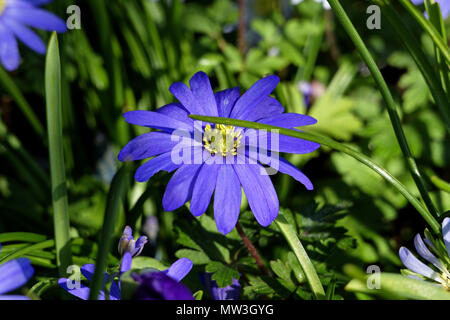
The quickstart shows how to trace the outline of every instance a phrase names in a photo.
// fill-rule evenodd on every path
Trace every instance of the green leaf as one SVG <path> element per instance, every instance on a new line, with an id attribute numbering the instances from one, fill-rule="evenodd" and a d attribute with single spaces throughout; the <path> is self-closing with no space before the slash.
<path id="1" fill-rule="evenodd" d="M 240 276 L 238 271 L 228 266 L 221 262 L 213 261 L 206 266 L 206 272 L 208 272 L 213 273 L 212 278 L 212 280 L 215 280 L 218 286 L 221 288 L 225 287 L 232 284 L 233 277 L 234 278 L 238 280 L 239 280 Z"/>

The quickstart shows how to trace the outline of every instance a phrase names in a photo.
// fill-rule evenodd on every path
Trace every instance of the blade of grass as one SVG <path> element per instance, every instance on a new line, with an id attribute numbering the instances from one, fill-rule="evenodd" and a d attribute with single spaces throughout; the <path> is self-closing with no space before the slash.
<path id="1" fill-rule="evenodd" d="M 251 128 L 261 130 L 276 130 L 280 134 L 316 142 L 320 144 L 345 153 L 351 156 L 373 170 L 382 177 L 406 198 L 418 211 L 436 234 L 440 234 L 440 225 L 421 202 L 412 195 L 406 187 L 399 181 L 383 168 L 378 165 L 365 155 L 353 149 L 330 138 L 315 134 L 308 133 L 303 131 L 298 131 L 249 121 L 233 119 L 229 118 L 213 117 L 194 115 L 189 115 L 190 118 L 197 120 L 213 123 L 223 124 L 246 128 Z"/>
<path id="2" fill-rule="evenodd" d="M 113 236 L 116 223 L 127 191 L 129 187 L 130 168 L 126 165 L 123 165 L 113 178 L 107 200 L 104 217 L 104 222 L 99 241 L 99 247 L 97 255 L 95 270 L 91 285 L 89 297 L 90 300 L 94 300 L 98 299 L 98 294 L 103 282 L 103 274 L 106 269 L 108 256 L 111 249 Z"/>
<path id="3" fill-rule="evenodd" d="M 45 85 L 49 150 L 51 181 L 51 188 L 53 212 L 54 229 L 57 259 L 57 264 L 59 269 L 60 275 L 64 275 L 67 268 L 71 263 L 70 227 L 64 159 L 63 150 L 61 106 L 61 70 L 57 37 L 55 31 L 50 38 L 46 59 L 45 72 Z"/>
<path id="4" fill-rule="evenodd" d="M 402 128 L 401 122 L 397 111 L 397 107 L 388 87 L 382 75 L 370 53 L 338 0 L 329 0 L 329 3 L 348 35 L 351 39 L 371 73 L 386 104 L 389 117 L 407 165 L 421 195 L 423 200 L 432 216 L 436 218 L 438 215 L 437 211 L 430 197 L 424 180 L 409 147 L 406 137 Z"/>

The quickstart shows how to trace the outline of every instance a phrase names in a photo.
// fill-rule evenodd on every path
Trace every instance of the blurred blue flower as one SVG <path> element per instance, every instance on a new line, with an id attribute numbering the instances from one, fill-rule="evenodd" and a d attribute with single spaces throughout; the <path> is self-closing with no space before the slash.
<path id="1" fill-rule="evenodd" d="M 416 250 L 422 258 L 433 265 L 436 269 L 433 269 L 421 261 L 406 248 L 402 246 L 399 251 L 399 255 L 402 262 L 408 269 L 418 276 L 412 275 L 413 277 L 418 279 L 422 276 L 438 283 L 448 290 L 450 289 L 450 274 L 446 265 L 441 261 L 446 261 L 443 259 L 438 259 L 429 249 L 437 253 L 437 250 L 429 239 L 425 238 L 425 242 L 418 233 L 414 239 L 414 243 Z M 443 241 L 447 252 L 447 255 L 450 259 L 450 218 L 445 218 L 442 224 Z"/>
<path id="2" fill-rule="evenodd" d="M 141 274 L 132 274 L 133 279 L 139 283 L 139 286 L 134 295 L 134 299 L 139 300 L 195 300 L 189 288 L 179 282 L 191 271 L 193 265 L 192 261 L 187 258 L 181 258 L 171 265 L 168 270 L 162 271 L 148 272 Z"/>
<path id="3" fill-rule="evenodd" d="M 46 50 L 46 44 L 31 30 L 27 27 L 32 27 L 49 31 L 55 31 L 61 33 L 66 31 L 66 25 L 64 21 L 53 14 L 38 7 L 52 1 L 50 0 L 0 0 L 0 60 L 4 67 L 9 71 L 13 71 L 19 66 L 20 60 L 17 38 L 34 51 L 41 54 L 45 54 Z"/>
<path id="4" fill-rule="evenodd" d="M 137 239 L 137 241 L 135 241 L 132 235 L 132 231 L 131 227 L 127 226 L 126 226 L 123 232 L 123 234 L 119 241 L 118 248 L 119 254 L 124 256 L 125 252 L 129 252 L 133 258 L 134 257 L 138 255 L 143 251 L 144 245 L 148 242 L 148 238 L 146 236 L 142 236 Z"/>
<path id="5" fill-rule="evenodd" d="M 238 280 L 233 278 L 232 284 L 223 288 L 219 288 L 215 280 L 212 279 L 212 275 L 209 273 L 200 273 L 199 276 L 202 283 L 206 288 L 209 295 L 215 300 L 238 300 L 240 296 L 241 290 L 241 286 Z"/>
<path id="6" fill-rule="evenodd" d="M 125 120 L 129 123 L 161 130 L 144 134 L 130 141 L 120 152 L 117 158 L 121 161 L 130 161 L 152 158 L 136 170 L 135 179 L 139 182 L 144 182 L 160 171 L 175 172 L 167 186 L 162 201 L 165 211 L 174 211 L 190 200 L 190 211 L 195 216 L 201 216 L 206 210 L 214 193 L 214 215 L 218 231 L 224 234 L 229 233 L 237 223 L 240 211 L 242 186 L 253 214 L 260 225 L 268 227 L 276 217 L 279 210 L 278 196 L 263 164 L 278 171 L 288 174 L 301 183 L 309 190 L 314 189 L 311 181 L 299 170 L 286 160 L 278 156 L 278 152 L 300 154 L 311 153 L 321 145 L 309 141 L 268 132 L 222 125 L 203 124 L 188 117 L 189 114 L 226 117 L 251 121 L 288 128 L 292 128 L 315 124 L 316 120 L 310 116 L 292 113 L 284 113 L 284 108 L 277 100 L 269 96 L 280 80 L 277 76 L 271 75 L 259 80 L 246 92 L 241 96 L 238 88 L 223 90 L 214 94 L 208 76 L 203 72 L 198 72 L 190 80 L 190 88 L 183 83 L 173 83 L 168 90 L 181 102 L 166 105 L 154 111 L 131 111 L 124 114 Z M 173 156 L 180 152 L 188 154 L 188 161 L 175 162 Z M 183 135 L 183 142 L 176 141 L 177 136 Z"/>
<path id="7" fill-rule="evenodd" d="M 0 300 L 29 300 L 29 298 L 25 296 L 19 295 L 6 295 L 4 294 L 15 290 L 23 285 L 32 277 L 34 273 L 34 269 L 31 265 L 30 260 L 26 258 L 19 258 L 17 259 L 11 260 L 1 265 L 0 266 Z M 1 243 L 0 245 L 0 252 L 1 250 Z"/>
<path id="8" fill-rule="evenodd" d="M 439 4 L 442 14 L 443 17 L 446 18 L 450 15 L 450 1 L 448 0 L 434 0 Z M 421 0 L 411 0 L 413 4 L 418 5 L 423 3 L 425 1 Z M 427 16 L 427 14 L 425 11 L 425 16 Z"/>

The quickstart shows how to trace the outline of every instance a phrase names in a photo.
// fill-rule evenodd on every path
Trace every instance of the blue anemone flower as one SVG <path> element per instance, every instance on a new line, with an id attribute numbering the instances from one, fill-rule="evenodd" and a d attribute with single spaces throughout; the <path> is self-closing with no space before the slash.
<path id="1" fill-rule="evenodd" d="M 29 27 L 50 31 L 54 31 L 61 33 L 66 31 L 66 25 L 64 21 L 55 15 L 38 7 L 52 1 L 50 0 L 0 0 L 0 60 L 4 67 L 9 71 L 13 71 L 19 66 L 20 60 L 20 56 L 17 39 L 21 41 L 31 49 L 40 54 L 45 54 L 46 50 L 46 45 Z"/>
<path id="2" fill-rule="evenodd" d="M 276 217 L 279 210 L 279 204 L 276 192 L 264 165 L 292 176 L 309 190 L 314 189 L 311 181 L 299 170 L 286 160 L 278 156 L 278 152 L 301 154 L 309 153 L 319 148 L 319 144 L 301 139 L 250 129 L 221 125 L 205 124 L 188 118 L 189 114 L 226 117 L 257 122 L 291 129 L 297 127 L 315 124 L 316 120 L 310 116 L 292 113 L 284 113 L 284 107 L 274 98 L 269 96 L 280 80 L 277 76 L 271 75 L 257 81 L 248 91 L 241 96 L 238 87 L 214 93 L 207 75 L 203 72 L 198 72 L 190 80 L 190 88 L 183 83 L 173 83 L 168 90 L 181 102 L 168 104 L 154 111 L 131 111 L 124 114 L 125 119 L 128 123 L 152 128 L 160 130 L 141 135 L 130 141 L 120 152 L 117 158 L 121 161 L 140 160 L 153 157 L 136 170 L 135 179 L 139 182 L 144 182 L 160 171 L 175 172 L 167 185 L 162 201 L 165 211 L 173 211 L 190 201 L 190 211 L 195 217 L 205 213 L 214 192 L 214 213 L 217 229 L 224 234 L 229 233 L 236 225 L 240 211 L 242 186 L 253 214 L 260 225 L 268 227 Z"/>
<path id="3" fill-rule="evenodd" d="M 148 242 L 148 238 L 146 236 L 142 236 L 140 237 L 135 241 L 132 235 L 132 231 L 131 227 L 127 226 L 126 226 L 120 239 L 118 246 L 118 250 L 121 256 L 125 254 L 125 252 L 128 252 L 134 257 L 138 255 L 143 251 L 144 245 Z"/>
<path id="4" fill-rule="evenodd" d="M 399 251 L 399 255 L 402 262 L 413 273 L 412 277 L 422 280 L 420 276 L 427 278 L 443 286 L 445 289 L 450 290 L 450 276 L 448 261 L 450 261 L 450 218 L 444 218 L 442 225 L 443 240 L 447 257 L 440 259 L 433 254 L 432 251 L 439 254 L 439 252 L 430 240 L 425 237 L 425 242 L 419 234 L 416 235 L 414 242 L 415 247 L 420 256 L 434 267 L 432 268 L 420 260 L 405 247 L 401 247 Z"/>
<path id="5" fill-rule="evenodd" d="M 139 285 L 134 295 L 133 299 L 140 300 L 195 300 L 189 288 L 179 282 L 191 271 L 193 264 L 191 260 L 187 258 L 181 258 L 171 265 L 168 270 L 157 272 L 148 272 L 141 274 L 132 274 L 133 279 L 139 283 Z"/>
<path id="6" fill-rule="evenodd" d="M 31 265 L 30 260 L 26 258 L 19 258 L 17 259 L 11 260 L 1 265 L 0 266 L 0 300 L 29 300 L 29 298 L 25 296 L 21 295 L 6 295 L 4 294 L 15 290 L 23 285 L 32 277 L 34 273 L 34 269 Z M 0 245 L 0 252 L 1 250 L 1 243 Z"/>
<path id="7" fill-rule="evenodd" d="M 442 14 L 443 17 L 446 18 L 450 15 L 450 1 L 448 0 L 434 0 L 439 4 Z M 412 0 L 412 3 L 416 5 L 422 4 L 425 1 L 421 0 Z M 426 16 L 427 16 L 426 12 L 425 15 Z"/>
<path id="8" fill-rule="evenodd" d="M 209 273 L 200 273 L 199 276 L 202 283 L 206 288 L 209 295 L 215 300 L 238 300 L 240 296 L 241 292 L 241 286 L 238 280 L 234 278 L 232 280 L 232 284 L 222 288 L 218 286 L 216 281 L 212 279 L 212 275 Z"/>

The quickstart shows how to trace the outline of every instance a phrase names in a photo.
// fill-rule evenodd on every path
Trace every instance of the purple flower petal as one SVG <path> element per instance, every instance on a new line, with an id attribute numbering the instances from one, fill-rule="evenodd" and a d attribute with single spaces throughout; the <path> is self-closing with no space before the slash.
<path id="1" fill-rule="evenodd" d="M 38 35 L 26 27 L 19 23 L 14 20 L 5 17 L 2 21 L 15 35 L 15 36 L 31 49 L 40 54 L 46 54 L 46 45 Z"/>
<path id="2" fill-rule="evenodd" d="M 416 250 L 419 254 L 422 257 L 431 263 L 436 267 L 443 272 L 445 271 L 445 268 L 441 261 L 432 254 L 423 241 L 420 235 L 418 233 L 414 239 L 414 243 Z"/>
<path id="3" fill-rule="evenodd" d="M 171 172 L 181 166 L 181 164 L 173 164 L 171 157 L 172 157 L 171 152 L 166 152 L 149 160 L 138 168 L 135 174 L 136 181 L 141 182 L 145 182 L 149 180 L 153 175 L 160 171 L 164 171 Z"/>
<path id="4" fill-rule="evenodd" d="M 197 72 L 190 80 L 190 85 L 192 93 L 194 97 L 197 102 L 197 104 L 201 105 L 204 111 L 203 115 L 212 116 L 218 116 L 218 111 L 213 91 L 211 87 L 210 81 L 207 75 L 203 72 Z"/>
<path id="5" fill-rule="evenodd" d="M 317 120 L 310 116 L 301 114 L 291 113 L 284 113 L 281 114 L 265 118 L 257 121 L 257 122 L 270 125 L 286 128 L 288 129 L 302 126 L 317 124 Z"/>
<path id="6" fill-rule="evenodd" d="M 147 158 L 171 151 L 179 142 L 173 141 L 170 134 L 163 132 L 150 132 L 139 136 L 131 140 L 120 152 L 118 156 L 118 160 L 123 161 L 128 161 L 139 160 Z"/>
<path id="7" fill-rule="evenodd" d="M 229 233 L 235 226 L 238 220 L 240 209 L 242 192 L 240 182 L 232 166 L 225 164 L 220 168 L 215 189 L 214 200 L 214 217 L 218 231 L 225 235 Z"/>
<path id="8" fill-rule="evenodd" d="M 289 136 L 281 135 L 274 131 L 246 130 L 244 138 L 248 140 L 247 145 L 260 149 L 265 150 L 271 150 L 271 151 L 288 153 L 297 154 L 303 154 L 310 153 L 316 150 L 320 147 L 320 144 L 310 141 Z"/>
<path id="9" fill-rule="evenodd" d="M 193 188 L 192 198 L 190 206 L 190 210 L 194 216 L 199 216 L 203 214 L 207 209 L 209 204 L 216 185 L 217 177 L 220 166 L 218 165 L 204 163 L 199 172 Z"/>
<path id="10" fill-rule="evenodd" d="M 32 277 L 34 273 L 34 269 L 31 265 L 30 260 L 26 258 L 18 258 L 20 259 L 11 260 L 1 265 L 0 266 L 0 295 L 14 290 L 22 286 Z"/>
<path id="11" fill-rule="evenodd" d="M 203 107 L 199 105 L 194 96 L 192 92 L 186 84 L 180 82 L 178 83 L 174 83 L 169 87 L 169 91 L 174 95 L 187 111 L 191 114 L 200 114 L 198 115 L 204 114 Z"/>
<path id="12" fill-rule="evenodd" d="M 190 200 L 192 194 L 192 190 L 199 170 L 202 165 L 183 165 L 176 171 L 167 185 L 162 201 L 164 210 L 168 211 L 172 211 L 177 209 Z"/>
<path id="13" fill-rule="evenodd" d="M 93 264 L 84 264 L 80 269 L 81 272 L 84 277 L 89 281 L 91 281 L 93 277 L 95 270 L 95 265 Z"/>
<path id="14" fill-rule="evenodd" d="M 279 209 L 279 204 L 277 195 L 273 185 L 268 175 L 264 175 L 265 169 L 261 166 L 257 164 L 238 164 L 233 165 L 236 173 L 239 178 L 241 185 L 242 185 L 250 207 L 258 223 L 264 227 L 270 225 L 277 216 Z"/>
<path id="15" fill-rule="evenodd" d="M 111 284 L 109 295 L 109 299 L 112 300 L 121 300 L 120 283 L 119 284 L 115 281 L 114 280 Z"/>
<path id="16" fill-rule="evenodd" d="M 223 288 L 219 288 L 215 280 L 212 280 L 212 275 L 208 273 L 204 273 L 199 275 L 200 279 L 202 283 L 206 288 L 208 293 L 216 300 L 238 300 L 240 296 L 241 290 L 241 286 L 238 280 L 234 278 L 232 280 L 232 284 Z"/>
<path id="17" fill-rule="evenodd" d="M 189 273 L 193 266 L 193 262 L 190 259 L 186 258 L 180 258 L 169 267 L 169 269 L 164 271 L 167 275 L 176 281 L 179 282 Z"/>
<path id="18" fill-rule="evenodd" d="M 189 125 L 192 129 L 194 121 L 188 117 L 188 113 L 187 111 L 181 104 L 177 103 L 172 103 L 159 108 L 154 111 L 161 114 L 162 114 L 174 119 L 184 122 Z"/>
<path id="19" fill-rule="evenodd" d="M 36 8 L 29 8 L 13 6 L 8 6 L 3 13 L 4 17 L 7 17 L 15 20 L 23 24 L 36 28 L 49 31 L 55 31 L 59 33 L 62 33 L 66 31 L 66 23 L 61 19 L 55 15 L 45 10 Z"/>
<path id="20" fill-rule="evenodd" d="M 255 121 L 260 120 L 264 118 L 275 116 L 284 113 L 284 107 L 274 98 L 267 96 L 252 109 L 247 109 L 240 115 L 240 119 L 251 121 Z"/>
<path id="21" fill-rule="evenodd" d="M 21 295 L 0 295 L 0 300 L 32 300 L 29 297 Z"/>
<path id="22" fill-rule="evenodd" d="M 443 239 L 449 258 L 450 256 L 450 218 L 445 218 L 443 221 L 442 225 L 442 229 Z"/>
<path id="23" fill-rule="evenodd" d="M 140 284 L 134 296 L 134 299 L 139 300 L 195 300 L 191 292 L 187 287 L 168 276 L 163 272 L 149 272 L 141 275 L 133 275 L 133 278 Z"/>
<path id="24" fill-rule="evenodd" d="M 0 60 L 5 69 L 9 71 L 13 71 L 17 69 L 20 63 L 20 56 L 18 48 L 18 44 L 16 39 L 13 34 L 4 24 L 0 22 Z"/>
<path id="25" fill-rule="evenodd" d="M 240 95 L 239 88 L 235 87 L 236 88 L 228 89 L 215 93 L 215 97 L 218 110 L 218 113 L 220 117 L 229 117 L 231 111 Z"/>
<path id="26" fill-rule="evenodd" d="M 234 106 L 230 115 L 231 118 L 244 119 L 243 115 L 248 115 L 252 113 L 258 106 L 273 90 L 277 85 L 280 79 L 276 76 L 272 75 L 266 77 L 259 80 L 248 90 L 239 98 Z"/>
<path id="27" fill-rule="evenodd" d="M 122 260 L 120 266 L 120 273 L 124 273 L 131 269 L 132 261 L 132 256 L 130 252 L 125 252 L 122 258 Z"/>
<path id="28" fill-rule="evenodd" d="M 159 129 L 171 132 L 174 130 L 183 130 L 192 131 L 194 126 L 187 122 L 176 119 L 164 114 L 161 112 L 157 112 L 141 110 L 127 112 L 123 115 L 126 121 L 131 124 Z"/>
<path id="29" fill-rule="evenodd" d="M 70 289 L 67 284 L 68 284 L 68 282 L 72 283 L 74 281 L 66 278 L 61 278 L 58 280 L 58 284 L 66 291 L 72 295 L 73 295 L 83 300 L 87 300 L 89 299 L 89 295 L 90 289 L 86 285 L 79 283 L 79 288 L 75 287 Z M 104 292 L 100 290 L 98 300 L 105 300 Z"/>
<path id="30" fill-rule="evenodd" d="M 399 255 L 402 262 L 408 269 L 414 272 L 424 276 L 430 279 L 440 282 L 440 278 L 439 274 L 434 271 L 422 262 L 415 257 L 407 248 L 403 247 L 401 247 L 399 251 Z"/>

